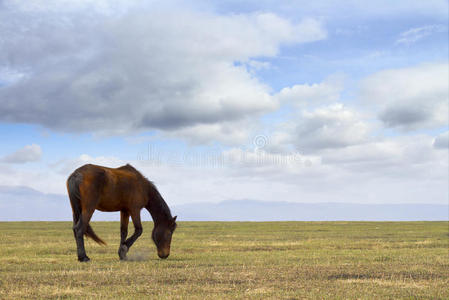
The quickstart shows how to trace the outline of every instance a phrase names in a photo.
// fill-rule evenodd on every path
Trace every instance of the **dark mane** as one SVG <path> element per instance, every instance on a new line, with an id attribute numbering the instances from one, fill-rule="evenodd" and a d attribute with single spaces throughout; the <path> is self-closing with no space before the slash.
<path id="1" fill-rule="evenodd" d="M 130 164 L 125 164 L 127 165 L 122 166 L 116 169 L 132 171 L 137 174 L 143 181 L 146 188 L 146 195 L 148 195 L 148 207 L 153 218 L 155 222 L 158 222 L 166 220 L 171 220 L 172 217 L 170 209 L 161 195 L 153 182 L 149 180 Z"/>
<path id="2" fill-rule="evenodd" d="M 119 170 L 125 170 L 132 171 L 142 176 L 143 178 L 143 175 L 136 169 L 131 165 L 129 164 L 127 164 L 117 168 Z"/>
<path id="3" fill-rule="evenodd" d="M 148 206 L 150 212 L 155 222 L 163 221 L 172 219 L 172 215 L 170 210 L 168 206 L 156 187 L 153 182 L 144 177 L 147 187 L 147 194 L 149 195 Z"/>

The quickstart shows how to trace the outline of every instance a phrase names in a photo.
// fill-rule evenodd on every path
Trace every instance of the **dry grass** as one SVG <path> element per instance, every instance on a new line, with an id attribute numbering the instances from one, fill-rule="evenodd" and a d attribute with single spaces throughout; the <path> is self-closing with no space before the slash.
<path id="1" fill-rule="evenodd" d="M 0 299 L 128 299 L 151 298 L 198 299 L 210 298 L 281 299 L 360 299 L 389 298 L 449 299 L 448 222 L 276 222 L 272 223 L 180 222 L 174 237 L 171 256 L 166 260 L 159 260 L 149 237 L 153 223 L 144 223 L 144 233 L 129 253 L 130 260 L 125 262 L 118 261 L 119 222 L 99 222 L 92 224 L 97 233 L 110 244 L 104 248 L 89 241 L 86 247 L 92 262 L 82 264 L 77 262 L 75 245 L 70 222 L 2 222 L 0 226 Z"/>

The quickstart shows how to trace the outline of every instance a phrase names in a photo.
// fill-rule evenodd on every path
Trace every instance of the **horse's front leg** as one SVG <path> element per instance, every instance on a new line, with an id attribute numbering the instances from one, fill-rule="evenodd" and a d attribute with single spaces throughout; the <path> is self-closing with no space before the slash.
<path id="1" fill-rule="evenodd" d="M 125 244 L 126 238 L 128 233 L 129 213 L 126 211 L 121 211 L 121 223 L 120 230 L 121 236 L 120 245 L 118 250 L 118 254 L 121 261 L 122 260 L 126 259 L 126 255 L 129 247 Z"/>
<path id="2" fill-rule="evenodd" d="M 140 217 L 140 210 L 136 210 L 138 211 L 132 211 L 131 214 L 131 219 L 132 219 L 135 230 L 132 236 L 125 241 L 124 244 L 127 248 L 128 251 L 129 249 L 141 234 L 142 234 L 143 230 Z"/>

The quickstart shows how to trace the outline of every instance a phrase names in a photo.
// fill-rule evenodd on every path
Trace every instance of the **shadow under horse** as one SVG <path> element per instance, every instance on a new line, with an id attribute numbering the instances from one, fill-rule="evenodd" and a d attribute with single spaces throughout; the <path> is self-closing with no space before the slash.
<path id="1" fill-rule="evenodd" d="M 170 210 L 166 203 L 153 183 L 147 179 L 138 171 L 129 164 L 118 168 L 110 168 L 91 164 L 87 164 L 75 170 L 67 179 L 67 188 L 73 213 L 73 230 L 77 247 L 78 260 L 83 263 L 90 260 L 86 253 L 84 245 L 84 234 L 100 244 L 107 244 L 96 235 L 89 223 L 95 209 L 106 212 L 120 211 L 121 219 L 121 238 L 118 253 L 120 260 L 126 259 L 127 252 L 143 231 L 140 216 L 141 209 L 146 208 L 152 216 L 154 223 L 152 238 L 157 248 L 158 257 L 165 259 L 169 256 L 172 235 L 176 227 L 176 216 L 172 217 Z M 135 229 L 134 233 L 127 239 L 129 219 L 130 215 Z"/>

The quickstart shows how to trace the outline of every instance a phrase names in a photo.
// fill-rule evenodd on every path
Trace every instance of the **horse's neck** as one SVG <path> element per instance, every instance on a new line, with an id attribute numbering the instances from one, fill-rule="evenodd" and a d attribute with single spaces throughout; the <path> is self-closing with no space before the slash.
<path id="1" fill-rule="evenodd" d="M 152 217 L 155 224 L 157 224 L 169 221 L 171 217 L 171 214 L 169 209 L 166 203 L 163 198 L 159 195 L 155 195 L 155 197 L 151 197 L 146 208 L 150 213 Z"/>

